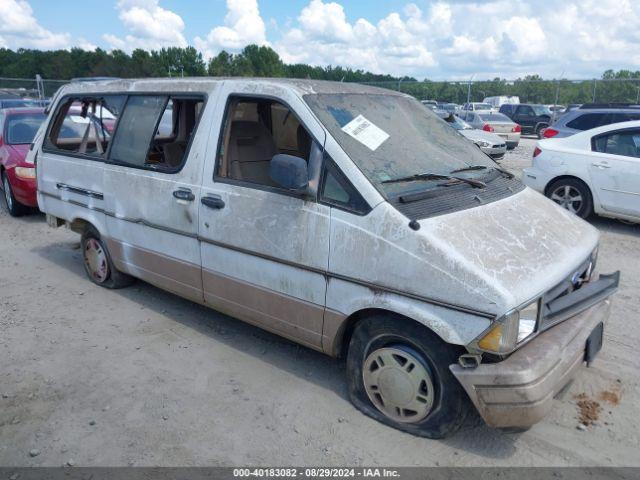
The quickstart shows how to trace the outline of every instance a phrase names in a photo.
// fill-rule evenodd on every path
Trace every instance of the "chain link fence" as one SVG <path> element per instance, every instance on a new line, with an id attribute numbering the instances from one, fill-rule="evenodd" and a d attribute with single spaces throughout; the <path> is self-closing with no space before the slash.
<path id="1" fill-rule="evenodd" d="M 462 104 L 466 102 L 481 102 L 485 97 L 500 96 L 519 96 L 521 103 L 530 103 L 554 105 L 561 105 L 591 103 L 640 103 L 640 79 L 614 79 L 558 80 L 536 80 L 446 81 L 402 81 L 368 82 L 363 83 L 404 92 L 422 100 L 434 100 Z"/>
<path id="2" fill-rule="evenodd" d="M 39 76 L 31 79 L 17 78 L 0 77 L 0 97 L 9 98 L 14 97 L 18 98 L 41 99 L 49 98 L 63 85 L 69 81 L 65 80 L 55 80 L 43 79 Z"/>
<path id="3" fill-rule="evenodd" d="M 468 101 L 481 102 L 485 97 L 500 96 L 518 96 L 522 103 L 556 104 L 561 105 L 589 103 L 640 103 L 640 78 L 630 79 L 610 78 L 612 79 L 548 80 L 541 79 L 472 81 L 457 80 L 453 81 L 403 81 L 361 82 L 361 83 L 399 91 L 409 94 L 421 100 L 434 100 L 462 104 Z M 0 95 L 35 99 L 49 98 L 63 85 L 69 80 L 42 79 L 39 76 L 31 79 L 0 77 Z"/>

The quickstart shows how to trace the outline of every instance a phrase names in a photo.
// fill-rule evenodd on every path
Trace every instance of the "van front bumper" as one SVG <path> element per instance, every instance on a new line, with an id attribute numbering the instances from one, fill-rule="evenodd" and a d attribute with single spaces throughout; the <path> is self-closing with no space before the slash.
<path id="1" fill-rule="evenodd" d="M 487 425 L 498 428 L 528 428 L 545 417 L 551 408 L 553 399 L 575 375 L 584 362 L 587 340 L 593 331 L 608 319 L 611 299 L 607 298 L 598 303 L 542 333 L 500 363 L 482 364 L 475 368 L 464 368 L 459 365 L 451 365 L 450 369 L 466 391 Z"/>

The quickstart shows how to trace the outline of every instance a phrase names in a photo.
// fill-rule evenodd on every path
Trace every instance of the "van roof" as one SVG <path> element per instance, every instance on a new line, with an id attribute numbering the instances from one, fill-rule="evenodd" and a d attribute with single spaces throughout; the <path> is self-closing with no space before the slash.
<path id="1" fill-rule="evenodd" d="M 75 82 L 65 85 L 62 89 L 61 94 L 78 93 L 105 92 L 132 92 L 136 91 L 147 92 L 153 91 L 158 92 L 207 92 L 212 91 L 223 82 L 230 82 L 248 85 L 257 84 L 287 87 L 296 91 L 299 95 L 325 93 L 353 93 L 406 96 L 405 94 L 390 90 L 356 83 L 301 79 L 270 78 L 232 77 L 182 77 L 176 78 L 115 79 Z"/>

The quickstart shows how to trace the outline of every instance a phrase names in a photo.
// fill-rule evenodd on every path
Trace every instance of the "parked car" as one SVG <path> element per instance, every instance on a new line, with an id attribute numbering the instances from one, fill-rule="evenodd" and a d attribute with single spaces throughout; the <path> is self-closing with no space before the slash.
<path id="1" fill-rule="evenodd" d="M 599 231 L 525 186 L 434 115 L 425 115 L 424 106 L 408 95 L 363 85 L 308 80 L 203 78 L 126 80 L 69 84 L 61 89 L 29 155 L 38 159 L 38 201 L 51 226 L 65 224 L 81 235 L 82 260 L 90 281 L 110 289 L 126 286 L 136 277 L 330 355 L 346 357 L 347 392 L 357 408 L 380 422 L 413 434 L 439 439 L 457 430 L 470 410 L 469 399 L 490 426 L 524 428 L 538 421 L 551 409 L 553 396 L 599 351 L 612 293 L 617 289 L 619 275 L 594 275 Z M 119 114 L 113 133 L 98 150 L 85 136 L 61 142 L 58 131 L 67 107 L 77 101 L 112 105 Z M 171 135 L 158 135 L 157 126 L 170 100 L 174 111 Z"/>
<path id="2" fill-rule="evenodd" d="M 469 111 L 495 111 L 495 109 L 492 104 L 486 103 L 476 102 L 472 102 L 470 103 L 466 103 L 462 106 L 462 110 Z"/>
<path id="3" fill-rule="evenodd" d="M 426 107 L 432 110 L 434 110 L 437 108 L 438 102 L 434 100 L 421 100 L 421 103 Z"/>
<path id="4" fill-rule="evenodd" d="M 601 126 L 627 121 L 640 120 L 640 109 L 636 107 L 631 107 L 622 106 L 614 108 L 592 108 L 588 107 L 575 109 L 563 115 L 549 127 L 542 132 L 542 138 L 563 138 L 585 130 L 589 130 Z"/>
<path id="5" fill-rule="evenodd" d="M 454 113 L 457 112 L 460 108 L 459 104 L 442 102 L 443 103 L 438 103 L 436 109 L 441 111 L 445 111 L 450 113 Z"/>
<path id="6" fill-rule="evenodd" d="M 632 121 L 594 128 L 565 138 L 555 138 L 539 141 L 535 150 L 532 166 L 524 170 L 524 183 L 544 194 L 564 208 L 583 218 L 589 217 L 592 213 L 636 222 L 640 222 L 640 121 Z"/>
<path id="7" fill-rule="evenodd" d="M 501 106 L 499 111 L 521 126 L 522 134 L 534 134 L 541 138 L 543 130 L 549 126 L 553 115 L 551 111 L 544 105 L 526 104 L 513 105 L 505 104 Z"/>
<path id="8" fill-rule="evenodd" d="M 506 104 L 519 104 L 520 100 L 518 96 L 507 96 L 505 95 L 501 96 L 484 97 L 483 103 L 491 104 L 493 108 L 498 109 L 501 105 Z"/>
<path id="9" fill-rule="evenodd" d="M 505 141 L 507 150 L 511 150 L 517 147 L 519 143 L 521 134 L 521 127 L 506 116 L 496 112 L 479 111 L 481 112 L 458 112 L 459 117 L 467 122 L 472 128 L 482 130 L 489 133 L 494 133 Z"/>
<path id="10" fill-rule="evenodd" d="M 31 143 L 38 129 L 46 117 L 41 108 L 19 108 L 0 110 L 0 177 L 6 205 L 11 216 L 20 216 L 26 213 L 32 208 L 37 207 L 36 190 L 36 178 L 34 164 L 25 159 Z"/>
<path id="11" fill-rule="evenodd" d="M 494 160 L 498 160 L 503 158 L 507 149 L 505 141 L 499 136 L 480 129 L 475 129 L 459 117 L 449 112 L 438 109 L 435 113 L 463 136 L 471 141 Z"/>
<path id="12" fill-rule="evenodd" d="M 14 108 L 18 108 L 25 107 L 32 108 L 43 107 L 43 105 L 36 100 L 19 98 L 0 98 L 0 109 Z"/>

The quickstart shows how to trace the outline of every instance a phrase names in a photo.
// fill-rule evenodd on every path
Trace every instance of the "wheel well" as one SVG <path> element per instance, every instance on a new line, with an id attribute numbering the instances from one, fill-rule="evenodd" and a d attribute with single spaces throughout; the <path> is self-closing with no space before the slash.
<path id="1" fill-rule="evenodd" d="M 394 316 L 401 319 L 415 323 L 422 326 L 439 338 L 440 336 L 424 324 L 418 322 L 411 318 L 392 311 L 378 308 L 368 308 L 352 313 L 344 322 L 344 327 L 339 335 L 339 339 L 336 346 L 336 354 L 338 358 L 346 358 L 350 341 L 356 326 L 359 322 L 377 315 L 381 315 Z"/>
<path id="2" fill-rule="evenodd" d="M 89 222 L 81 218 L 76 218 L 69 223 L 69 228 L 74 232 L 82 235 L 88 228 L 92 228 L 99 233 L 97 229 Z"/>
<path id="3" fill-rule="evenodd" d="M 582 183 L 585 187 L 591 196 L 592 198 L 594 193 L 592 193 L 588 184 L 578 177 L 570 175 L 563 175 L 554 178 L 548 182 L 544 190 L 545 196 L 549 196 L 550 187 L 555 183 L 560 180 L 566 179 L 570 179 L 578 181 Z"/>

